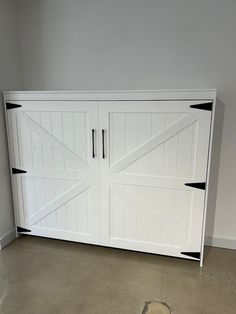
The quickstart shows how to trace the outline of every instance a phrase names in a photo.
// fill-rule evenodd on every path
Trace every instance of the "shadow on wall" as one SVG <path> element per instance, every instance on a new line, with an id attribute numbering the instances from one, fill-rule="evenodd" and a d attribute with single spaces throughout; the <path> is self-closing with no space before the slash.
<path id="1" fill-rule="evenodd" d="M 212 245 L 212 242 L 214 230 L 215 220 L 216 202 L 217 198 L 218 180 L 220 160 L 220 156 L 222 139 L 222 134 L 224 117 L 225 105 L 221 100 L 217 98 L 216 103 L 215 119 L 213 133 L 212 154 L 210 170 L 210 176 L 208 200 L 208 204 L 206 222 L 206 245 Z"/>

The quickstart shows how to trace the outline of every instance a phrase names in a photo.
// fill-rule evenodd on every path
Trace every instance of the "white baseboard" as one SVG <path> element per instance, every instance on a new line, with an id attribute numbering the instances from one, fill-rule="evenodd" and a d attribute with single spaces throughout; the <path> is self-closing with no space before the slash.
<path id="1" fill-rule="evenodd" d="M 230 238 L 216 237 L 206 236 L 205 239 L 205 245 L 216 247 L 231 249 L 236 249 L 236 239 Z"/>
<path id="2" fill-rule="evenodd" d="M 12 229 L 7 233 L 1 237 L 0 238 L 0 250 L 4 248 L 6 246 L 12 241 L 16 238 L 16 229 L 14 228 Z"/>

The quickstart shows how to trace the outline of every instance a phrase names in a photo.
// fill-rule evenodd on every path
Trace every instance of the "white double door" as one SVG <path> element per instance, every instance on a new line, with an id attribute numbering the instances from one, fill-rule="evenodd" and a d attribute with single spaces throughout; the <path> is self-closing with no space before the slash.
<path id="1" fill-rule="evenodd" d="M 12 175 L 17 225 L 30 230 L 31 234 L 155 253 L 184 257 L 183 252 L 200 253 L 201 242 L 205 195 L 204 184 L 206 180 L 211 111 L 189 107 L 202 101 L 107 101 L 101 102 L 53 101 L 31 102 L 16 102 L 23 107 L 8 111 L 10 145 L 13 167 L 27 172 Z M 200 183 L 201 189 L 184 184 Z"/>

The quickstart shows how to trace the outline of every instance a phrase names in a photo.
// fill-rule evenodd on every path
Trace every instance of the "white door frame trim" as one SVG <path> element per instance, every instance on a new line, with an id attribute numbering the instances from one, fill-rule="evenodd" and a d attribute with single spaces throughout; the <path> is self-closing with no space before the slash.
<path id="1" fill-rule="evenodd" d="M 137 100 L 141 101 L 146 100 L 192 100 L 190 99 L 198 100 L 196 99 L 203 100 L 205 99 L 210 100 L 215 100 L 216 94 L 216 89 L 196 89 L 188 90 L 182 89 L 184 90 L 134 90 L 100 91 L 4 91 L 4 97 L 5 101 L 18 101 L 25 100 L 23 101 L 32 100 L 71 100 L 102 101 L 107 100 L 111 101 L 118 100 Z"/>

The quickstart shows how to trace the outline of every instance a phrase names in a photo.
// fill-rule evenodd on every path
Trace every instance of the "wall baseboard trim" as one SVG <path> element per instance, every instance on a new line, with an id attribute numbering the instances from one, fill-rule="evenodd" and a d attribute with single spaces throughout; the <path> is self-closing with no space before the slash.
<path id="1" fill-rule="evenodd" d="M 205 245 L 210 246 L 223 248 L 230 249 L 236 249 L 236 239 L 230 238 L 216 237 L 206 236 L 205 239 Z"/>
<path id="2" fill-rule="evenodd" d="M 12 229 L 4 235 L 1 237 L 0 238 L 0 250 L 4 248 L 6 246 L 16 238 L 16 229 L 14 228 Z"/>

